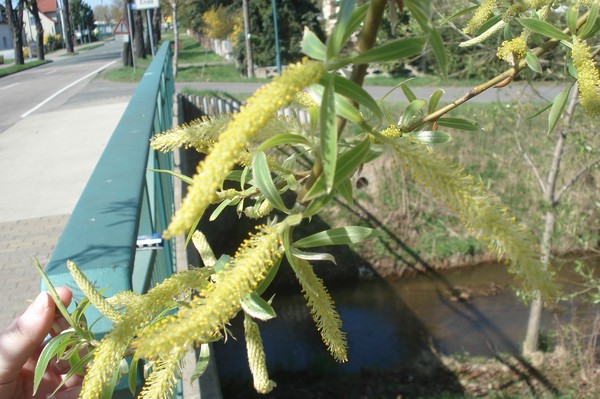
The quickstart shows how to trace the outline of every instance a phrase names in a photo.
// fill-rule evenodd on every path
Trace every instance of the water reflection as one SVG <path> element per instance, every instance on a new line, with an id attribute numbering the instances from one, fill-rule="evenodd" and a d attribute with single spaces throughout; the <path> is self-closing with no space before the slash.
<path id="1" fill-rule="evenodd" d="M 445 354 L 466 352 L 472 355 L 491 355 L 495 351 L 518 354 L 525 331 L 528 309 L 516 296 L 511 286 L 513 282 L 504 265 L 493 264 L 432 278 L 426 276 L 393 283 L 375 279 L 335 288 L 332 292 L 348 338 L 349 363 L 337 364 L 328 353 L 317 332 L 304 300 L 300 295 L 277 295 L 273 304 L 278 315 L 276 319 L 260 324 L 269 371 L 274 372 L 281 371 L 296 372 L 310 370 L 318 373 L 335 374 L 356 373 L 365 368 L 388 369 L 411 363 L 433 346 L 436 351 Z M 216 345 L 218 370 L 222 378 L 249 378 L 241 321 L 239 317 L 231 327 L 236 340 Z M 590 307 L 578 307 L 571 304 L 564 304 L 545 311 L 542 325 L 548 330 L 555 329 L 557 321 L 561 323 L 571 322 L 574 318 L 582 319 L 595 310 Z M 466 293 L 465 300 L 461 301 L 460 293 Z"/>

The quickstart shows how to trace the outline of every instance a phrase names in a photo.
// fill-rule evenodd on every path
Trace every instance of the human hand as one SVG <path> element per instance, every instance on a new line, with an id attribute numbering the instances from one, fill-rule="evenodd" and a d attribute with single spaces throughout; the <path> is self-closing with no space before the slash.
<path id="1" fill-rule="evenodd" d="M 33 383 L 35 367 L 40 353 L 43 348 L 42 343 L 48 334 L 58 334 L 62 328 L 56 326 L 66 323 L 59 313 L 55 312 L 56 306 L 50 295 L 46 292 L 42 292 L 22 315 L 13 321 L 0 335 L 0 398 L 5 399 L 40 398 L 46 399 L 58 386 L 67 372 L 61 363 L 50 364 L 46 371 L 35 396 L 33 396 Z M 76 399 L 81 389 L 82 377 L 74 374 L 53 397 L 57 399 Z M 61 300 L 65 305 L 69 304 L 72 298 L 72 293 L 68 288 L 60 287 L 57 292 Z"/>

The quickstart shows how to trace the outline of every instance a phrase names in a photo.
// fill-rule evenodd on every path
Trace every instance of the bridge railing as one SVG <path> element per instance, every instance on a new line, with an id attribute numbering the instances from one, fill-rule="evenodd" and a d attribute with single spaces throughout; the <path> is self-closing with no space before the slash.
<path id="1" fill-rule="evenodd" d="M 161 233 L 169 223 L 173 210 L 173 185 L 171 175 L 151 171 L 148 169 L 172 169 L 172 155 L 154 152 L 149 145 L 149 140 L 155 134 L 171 128 L 173 116 L 174 83 L 169 43 L 164 43 L 145 73 L 114 132 L 106 146 L 63 232 L 47 267 L 46 272 L 55 286 L 67 286 L 73 290 L 75 300 L 81 299 L 82 294 L 73 281 L 66 267 L 66 260 L 74 261 L 96 288 L 104 290 L 104 296 L 111 296 L 120 291 L 129 290 L 143 293 L 175 271 L 175 257 L 173 245 L 168 241 L 140 248 L 153 233 Z M 94 325 L 93 330 L 100 335 L 108 332 L 111 326 L 109 320 L 102 318 Z M 91 308 L 86 315 L 89 323 L 94 322 L 101 315 Z"/>

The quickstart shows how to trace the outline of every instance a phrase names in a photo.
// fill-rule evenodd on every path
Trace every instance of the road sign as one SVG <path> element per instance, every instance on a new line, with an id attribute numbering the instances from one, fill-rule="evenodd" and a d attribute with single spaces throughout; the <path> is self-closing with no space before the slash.
<path id="1" fill-rule="evenodd" d="M 129 30 L 127 25 L 125 23 L 121 17 L 118 22 L 113 31 L 113 34 L 118 35 L 127 35 L 129 34 Z"/>
<path id="2" fill-rule="evenodd" d="M 135 8 L 138 10 L 149 9 L 156 8 L 160 7 L 159 0 L 135 0 Z"/>

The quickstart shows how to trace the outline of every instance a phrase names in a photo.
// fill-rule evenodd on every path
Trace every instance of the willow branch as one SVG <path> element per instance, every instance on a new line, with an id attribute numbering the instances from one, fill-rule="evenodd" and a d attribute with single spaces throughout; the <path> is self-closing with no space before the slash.
<path id="1" fill-rule="evenodd" d="M 516 128 L 514 134 L 517 145 L 523 157 L 532 170 L 540 188 L 542 193 L 546 194 L 546 188 L 538 169 L 534 163 L 529 156 L 527 152 L 522 145 L 519 139 L 517 134 L 518 128 Z"/>
<path id="2" fill-rule="evenodd" d="M 559 202 L 563 194 L 569 190 L 579 179 L 587 174 L 595 165 L 600 164 L 600 157 L 589 164 L 582 168 L 572 177 L 570 181 L 563 186 L 556 196 L 556 201 Z"/>
<path id="3" fill-rule="evenodd" d="M 435 121 L 452 110 L 480 94 L 491 88 L 501 84 L 510 83 L 515 76 L 528 65 L 524 58 L 514 66 L 510 68 L 484 83 L 474 87 L 462 96 L 451 103 L 428 115 L 416 121 L 408 127 L 408 131 L 412 131 L 426 123 Z M 560 43 L 560 39 L 550 39 L 541 45 L 531 50 L 532 54 L 538 57 L 546 53 L 555 47 Z M 577 20 L 577 27 L 581 26 L 587 21 L 589 14 L 589 10 Z M 569 34 L 568 28 L 565 28 L 562 33 Z"/>

